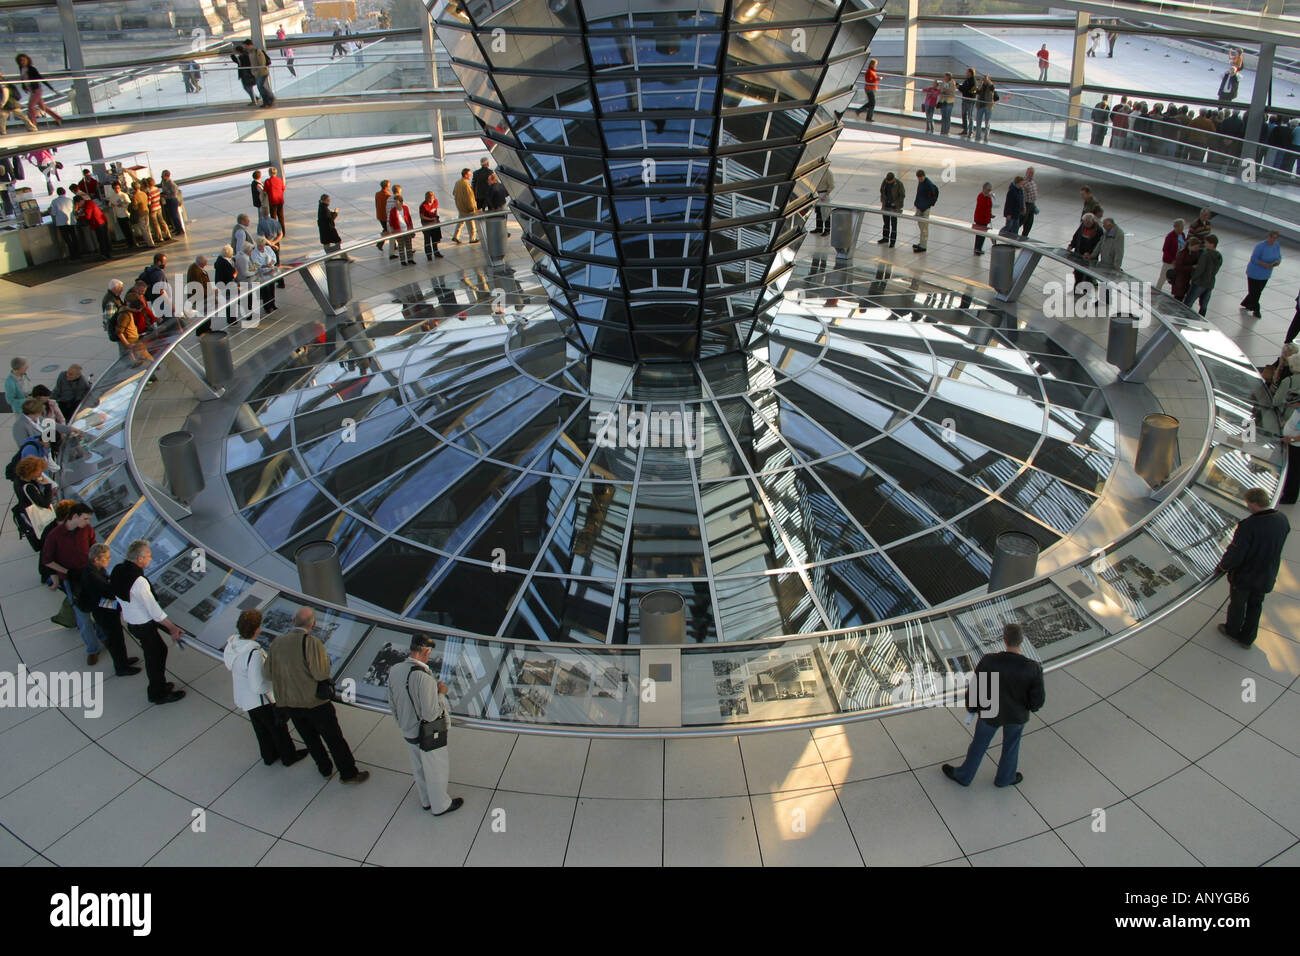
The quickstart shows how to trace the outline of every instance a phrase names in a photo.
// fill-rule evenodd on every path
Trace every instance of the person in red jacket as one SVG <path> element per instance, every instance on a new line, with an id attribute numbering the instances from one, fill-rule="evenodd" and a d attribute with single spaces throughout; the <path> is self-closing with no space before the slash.
<path id="1" fill-rule="evenodd" d="M 1165 237 L 1162 250 L 1162 261 L 1159 267 L 1158 274 L 1153 290 L 1159 292 L 1168 279 L 1168 271 L 1174 268 L 1176 257 L 1186 243 L 1185 224 L 1184 219 L 1175 219 L 1171 230 Z"/>
<path id="2" fill-rule="evenodd" d="M 876 96 L 879 85 L 879 74 L 876 69 L 878 59 L 870 59 L 864 73 L 864 90 L 866 98 L 866 104 L 857 110 L 860 115 L 865 111 L 867 122 L 872 122 L 874 118 L 874 112 L 876 105 Z"/>
<path id="3" fill-rule="evenodd" d="M 401 191 L 401 186 L 393 186 L 388 215 L 388 234 L 393 235 L 413 229 L 413 219 Z M 401 265 L 414 264 L 413 253 L 413 236 L 408 231 L 407 234 L 398 236 L 391 242 L 397 246 L 398 257 Z"/>
<path id="4" fill-rule="evenodd" d="M 986 237 L 984 234 L 992 221 L 994 196 L 990 182 L 984 182 L 981 193 L 977 196 L 973 221 L 974 228 L 980 231 L 975 237 L 974 244 L 974 254 L 979 255 L 984 255 L 983 248 Z"/>
<path id="5" fill-rule="evenodd" d="M 263 185 L 266 200 L 269 205 L 269 216 L 277 219 L 280 224 L 282 236 L 286 234 L 286 230 L 284 214 L 285 180 L 281 177 L 277 168 L 271 166 L 268 170 L 268 176 Z"/>
<path id="6" fill-rule="evenodd" d="M 430 262 L 434 257 L 443 258 L 442 254 L 438 251 L 438 244 L 442 239 L 441 229 L 438 225 L 440 219 L 438 211 L 438 202 L 432 191 L 428 191 L 418 209 L 420 222 L 423 229 L 424 250 L 427 258 Z"/>
<path id="7" fill-rule="evenodd" d="M 111 254 L 111 239 L 109 234 L 107 217 L 95 201 L 79 190 L 73 193 L 76 201 L 76 210 L 80 219 L 95 236 L 99 246 L 102 259 L 108 260 L 113 258 Z"/>

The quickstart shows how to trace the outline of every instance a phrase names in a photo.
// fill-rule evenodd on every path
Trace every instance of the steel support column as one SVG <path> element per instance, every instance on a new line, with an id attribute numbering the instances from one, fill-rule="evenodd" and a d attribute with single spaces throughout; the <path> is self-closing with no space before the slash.
<path id="1" fill-rule="evenodd" d="M 1262 162 L 1267 153 L 1258 149 L 1270 98 L 1272 76 L 1276 50 L 1276 44 L 1267 43 L 1260 46 L 1252 94 L 1246 117 L 1246 128 L 1244 138 L 1247 144 L 1243 146 L 1243 161 L 1257 158 Z"/>
<path id="2" fill-rule="evenodd" d="M 431 17 L 425 17 L 421 33 L 422 47 L 427 71 L 426 78 L 429 89 L 438 90 L 435 34 Z M 440 160 L 445 156 L 442 115 L 441 109 L 434 109 L 429 111 L 429 120 L 433 157 Z"/>
<path id="3" fill-rule="evenodd" d="M 68 71 L 83 75 L 80 79 L 75 79 L 72 85 L 73 101 L 77 115 L 88 117 L 95 114 L 88 80 L 85 76 L 85 63 L 72 0 L 57 0 L 57 7 L 64 39 Z M 107 180 L 107 170 L 102 161 L 104 156 L 100 139 L 88 137 L 85 142 L 94 173 L 101 182 Z"/>
<path id="4" fill-rule="evenodd" d="M 917 44 L 919 33 L 919 0 L 906 0 L 904 35 L 904 64 L 903 68 L 904 78 L 901 109 L 903 116 L 911 116 L 915 97 L 914 78 L 916 72 Z M 911 144 L 910 137 L 902 136 L 900 140 L 900 149 L 909 149 Z"/>
<path id="5" fill-rule="evenodd" d="M 1070 74 L 1065 139 L 1076 141 L 1079 137 L 1079 121 L 1082 114 L 1083 104 L 1082 96 L 1085 77 L 1086 43 L 1090 25 L 1090 13 L 1081 11 L 1077 13 L 1070 67 Z"/>
<path id="6" fill-rule="evenodd" d="M 269 64 L 270 56 L 267 50 L 261 0 L 245 0 L 250 26 L 250 37 L 255 47 L 267 55 Z M 286 176 L 278 129 L 278 120 L 266 119 L 264 124 L 268 150 L 268 164 L 278 169 L 281 176 Z"/>

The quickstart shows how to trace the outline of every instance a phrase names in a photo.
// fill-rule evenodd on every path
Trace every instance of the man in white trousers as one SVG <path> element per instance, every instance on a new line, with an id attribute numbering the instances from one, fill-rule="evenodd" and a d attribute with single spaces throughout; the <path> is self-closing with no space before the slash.
<path id="1" fill-rule="evenodd" d="M 447 686 L 435 677 L 427 663 L 435 642 L 431 636 L 418 632 L 412 637 L 409 658 L 389 668 L 388 695 L 389 705 L 409 750 L 417 790 L 423 808 L 438 816 L 453 812 L 463 806 L 464 798 L 448 796 L 447 789 L 449 774 L 449 758 L 447 745 L 427 752 L 419 747 L 419 727 L 421 721 L 433 721 L 447 712 Z"/>

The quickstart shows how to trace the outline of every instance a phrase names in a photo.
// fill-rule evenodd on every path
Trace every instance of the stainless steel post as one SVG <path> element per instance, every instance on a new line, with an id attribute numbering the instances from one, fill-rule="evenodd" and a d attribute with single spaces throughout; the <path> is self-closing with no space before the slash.
<path id="1" fill-rule="evenodd" d="M 659 589 L 650 592 L 639 599 L 640 630 L 641 644 L 680 644 L 686 641 L 686 621 L 685 600 L 679 592 L 668 589 Z"/>
<path id="2" fill-rule="evenodd" d="M 1035 576 L 1040 547 L 1039 542 L 1029 535 L 1009 530 L 998 535 L 995 541 L 992 568 L 988 585 L 988 592 L 997 591 L 1030 579 Z"/>
<path id="3" fill-rule="evenodd" d="M 205 481 L 192 434 L 185 431 L 177 431 L 163 435 L 159 440 L 159 450 L 168 487 L 175 498 L 187 504 L 205 489 Z"/>
<path id="4" fill-rule="evenodd" d="M 337 544 L 327 540 L 306 542 L 295 551 L 295 558 L 301 589 L 305 594 L 339 605 L 346 605 L 346 596 Z"/>
<path id="5" fill-rule="evenodd" d="M 1179 420 L 1172 416 L 1161 413 L 1153 413 L 1143 418 L 1134 466 L 1136 473 L 1154 488 L 1166 481 L 1174 469 L 1176 460 Z"/>

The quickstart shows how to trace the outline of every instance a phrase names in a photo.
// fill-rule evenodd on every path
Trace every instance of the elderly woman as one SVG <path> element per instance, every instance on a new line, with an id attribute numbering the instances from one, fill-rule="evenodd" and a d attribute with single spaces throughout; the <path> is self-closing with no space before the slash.
<path id="1" fill-rule="evenodd" d="M 1285 410 L 1289 404 L 1300 401 L 1300 353 L 1293 355 L 1289 358 L 1283 375 L 1273 391 L 1273 408 L 1281 415 L 1285 414 Z"/>
<path id="2" fill-rule="evenodd" d="M 5 397 L 12 411 L 17 414 L 22 404 L 30 395 L 33 385 L 28 375 L 29 366 L 28 359 L 21 357 L 14 357 L 11 361 L 11 371 L 5 381 Z"/>
<path id="3" fill-rule="evenodd" d="M 264 236 L 258 235 L 254 249 L 249 254 L 250 262 L 255 272 L 255 281 L 262 283 L 259 292 L 263 315 L 269 314 L 277 310 L 275 298 L 276 288 L 275 278 L 278 272 L 278 260 L 274 249 Z"/>
<path id="4" fill-rule="evenodd" d="M 251 255 L 255 248 L 253 242 L 245 241 L 235 254 L 234 259 L 236 271 L 236 281 L 243 287 L 250 287 L 255 281 L 255 268 L 251 259 Z M 252 299 L 251 294 L 238 298 L 237 316 L 242 319 L 248 316 L 252 309 Z"/>
<path id="5" fill-rule="evenodd" d="M 1157 279 L 1154 285 L 1154 291 L 1159 291 L 1168 279 L 1168 272 L 1173 268 L 1176 257 L 1186 243 L 1185 221 L 1181 218 L 1173 221 L 1171 230 L 1165 236 L 1162 249 L 1162 260 L 1159 267 Z"/>
<path id="6" fill-rule="evenodd" d="M 52 396 L 66 419 L 71 421 L 77 409 L 90 391 L 90 385 L 80 365 L 74 363 L 57 376 Z"/>
<path id="7" fill-rule="evenodd" d="M 1095 215 L 1086 212 L 1082 217 L 1080 224 L 1066 248 L 1080 258 L 1086 260 L 1100 242 L 1102 231 Z M 1074 270 L 1076 296 L 1081 296 L 1095 291 L 1093 281 L 1090 277 L 1078 270 Z"/>
<path id="8" fill-rule="evenodd" d="M 1180 301 L 1185 297 L 1190 287 L 1191 276 L 1203 248 L 1203 243 L 1200 239 L 1189 238 L 1183 249 L 1176 255 L 1172 271 L 1170 294 Z"/>

